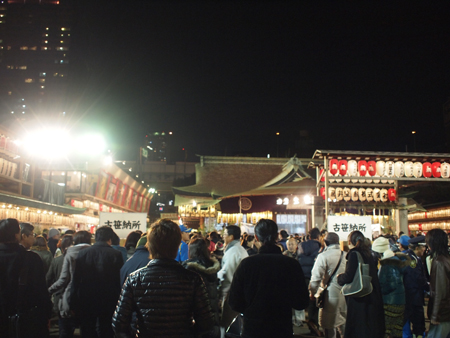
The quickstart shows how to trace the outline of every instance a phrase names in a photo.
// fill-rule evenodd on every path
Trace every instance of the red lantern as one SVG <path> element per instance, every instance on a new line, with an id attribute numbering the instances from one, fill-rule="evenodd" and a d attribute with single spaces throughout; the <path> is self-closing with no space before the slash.
<path id="1" fill-rule="evenodd" d="M 423 164 L 423 176 L 427 178 L 431 177 L 432 176 L 432 172 L 431 163 L 427 162 L 426 162 L 424 163 Z"/>
<path id="2" fill-rule="evenodd" d="M 396 190 L 391 188 L 391 189 L 388 190 L 388 199 L 392 202 L 396 200 L 397 193 Z"/>
<path id="3" fill-rule="evenodd" d="M 322 187 L 320 190 L 320 194 L 325 201 L 325 196 L 326 198 L 325 193 L 325 187 Z"/>
<path id="4" fill-rule="evenodd" d="M 338 164 L 339 164 L 337 159 L 333 159 L 329 161 L 329 168 L 330 172 L 332 175 L 336 175 L 338 171 Z"/>
<path id="5" fill-rule="evenodd" d="M 322 175 L 321 180 L 322 182 L 325 181 L 325 176 L 324 169 L 320 169 L 319 178 L 321 174 Z"/>
<path id="6" fill-rule="evenodd" d="M 370 176 L 375 176 L 376 174 L 376 162 L 374 161 L 368 161 L 367 163 L 368 165 L 367 170 Z"/>
<path id="7" fill-rule="evenodd" d="M 340 160 L 338 163 L 339 173 L 341 176 L 345 176 L 347 172 L 348 166 L 348 164 L 346 160 Z"/>
<path id="8" fill-rule="evenodd" d="M 437 162 L 434 162 L 431 167 L 432 169 L 432 173 L 433 177 L 438 178 L 442 177 L 441 176 L 441 163 Z"/>
<path id="9" fill-rule="evenodd" d="M 358 169 L 360 176 L 365 177 L 367 172 L 368 166 L 367 162 L 364 160 L 358 162 Z"/>

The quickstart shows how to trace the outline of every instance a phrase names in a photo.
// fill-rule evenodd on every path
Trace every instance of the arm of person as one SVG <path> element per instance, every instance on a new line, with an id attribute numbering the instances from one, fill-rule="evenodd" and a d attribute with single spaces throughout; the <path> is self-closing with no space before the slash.
<path id="1" fill-rule="evenodd" d="M 127 279 L 123 286 L 115 311 L 112 318 L 112 326 L 116 337 L 124 338 L 127 337 L 132 337 L 129 328 L 132 319 L 133 307 L 133 287 L 131 283 L 130 279 Z"/>
<path id="2" fill-rule="evenodd" d="M 39 307 L 48 318 L 51 316 L 52 304 L 49 294 L 47 290 L 46 280 L 44 270 L 44 265 L 42 261 L 38 255 L 31 253 L 27 252 L 28 256 L 27 258 L 32 272 L 32 277 L 29 278 L 33 286 L 34 291 L 33 292 L 37 299 L 37 304 L 39 304 Z"/>
<path id="3" fill-rule="evenodd" d="M 313 296 L 316 293 L 326 273 L 326 262 L 323 258 L 323 255 L 319 255 L 316 260 L 314 264 L 313 268 L 311 272 L 311 277 L 309 287 L 310 292 Z"/>
<path id="4" fill-rule="evenodd" d="M 346 266 L 345 272 L 337 276 L 337 280 L 338 284 L 342 286 L 346 284 L 348 284 L 352 282 L 356 272 L 356 270 L 358 267 L 358 260 L 356 252 L 351 252 L 348 257 L 348 260 Z"/>
<path id="5" fill-rule="evenodd" d="M 195 323 L 194 327 L 196 334 L 200 336 L 207 333 L 211 332 L 214 326 L 214 314 L 211 307 L 210 301 L 204 281 L 199 276 L 196 279 L 195 285 L 194 308 L 193 312 Z"/>
<path id="6" fill-rule="evenodd" d="M 63 289 L 69 284 L 71 276 L 70 271 L 70 266 L 69 262 L 70 258 L 69 256 L 65 256 L 62 268 L 61 273 L 57 281 L 52 284 L 48 289 L 49 293 L 52 294 L 62 289 Z"/>

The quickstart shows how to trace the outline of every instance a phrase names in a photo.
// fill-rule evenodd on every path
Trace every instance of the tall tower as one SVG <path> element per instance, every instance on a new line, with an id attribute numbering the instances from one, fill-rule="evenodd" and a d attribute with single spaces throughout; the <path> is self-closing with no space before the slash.
<path id="1" fill-rule="evenodd" d="M 66 101 L 69 73 L 71 30 L 73 19 L 73 12 L 69 1 L 65 0 L 0 0 L 0 115 L 3 119 L 8 116 L 20 119 L 28 119 L 32 117 L 52 118 L 66 115 Z"/>

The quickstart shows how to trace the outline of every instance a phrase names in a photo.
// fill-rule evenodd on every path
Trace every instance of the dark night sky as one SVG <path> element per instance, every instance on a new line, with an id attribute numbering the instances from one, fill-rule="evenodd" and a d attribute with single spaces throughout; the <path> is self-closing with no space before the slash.
<path id="1" fill-rule="evenodd" d="M 289 2 L 149 1 L 79 1 L 80 14 L 74 35 L 73 56 L 78 86 L 74 92 L 82 94 L 74 107 L 77 116 L 83 116 L 82 125 L 99 126 L 121 155 L 128 145 L 138 143 L 147 130 L 174 131 L 173 148 L 185 147 L 190 155 L 227 155 L 244 154 L 259 156 L 276 153 L 276 131 L 281 133 L 279 143 L 280 155 L 293 144 L 301 130 L 307 130 L 317 149 L 329 149 L 400 151 L 413 150 L 412 130 L 417 130 L 416 147 L 421 152 L 446 152 L 442 106 L 450 95 L 450 2 L 425 3 L 410 2 L 350 4 L 344 5 L 340 2 Z"/>

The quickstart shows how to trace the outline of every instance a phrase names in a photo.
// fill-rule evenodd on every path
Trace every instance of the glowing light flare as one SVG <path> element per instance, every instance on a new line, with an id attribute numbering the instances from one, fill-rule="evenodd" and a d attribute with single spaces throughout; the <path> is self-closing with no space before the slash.
<path id="1" fill-rule="evenodd" d="M 36 131 L 28 134 L 23 142 L 23 148 L 30 154 L 34 156 L 52 159 L 64 157 L 71 145 L 68 132 L 62 129 L 55 129 L 49 128 Z"/>

